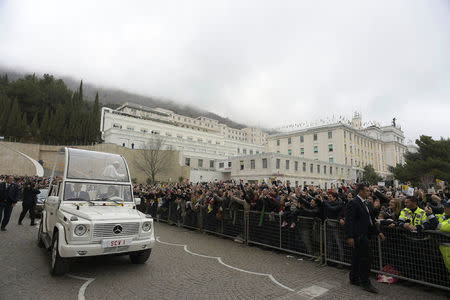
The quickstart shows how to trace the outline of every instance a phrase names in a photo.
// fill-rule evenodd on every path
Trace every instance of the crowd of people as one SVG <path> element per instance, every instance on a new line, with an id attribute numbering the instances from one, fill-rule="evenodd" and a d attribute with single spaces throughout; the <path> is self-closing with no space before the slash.
<path id="1" fill-rule="evenodd" d="M 293 229 L 297 226 L 299 217 L 309 217 L 313 218 L 338 220 L 340 224 L 344 226 L 347 205 L 357 194 L 356 185 L 344 185 L 326 190 L 315 186 L 293 187 L 275 182 L 271 184 L 248 184 L 229 182 L 213 182 L 215 183 L 152 185 L 136 185 L 134 189 L 135 197 L 139 197 L 143 200 L 140 209 L 145 212 L 156 216 L 170 206 L 174 215 L 183 218 L 202 209 L 220 219 L 221 213 L 227 209 L 241 209 L 245 211 L 258 211 L 281 216 L 282 220 L 281 226 Z M 421 189 L 416 189 L 413 195 L 408 196 L 399 189 L 392 187 L 381 187 L 373 185 L 369 187 L 370 193 L 367 199 L 368 204 L 374 212 L 378 226 L 399 227 L 410 231 L 439 230 L 450 232 L 449 215 L 449 194 L 447 190 L 429 193 Z"/>

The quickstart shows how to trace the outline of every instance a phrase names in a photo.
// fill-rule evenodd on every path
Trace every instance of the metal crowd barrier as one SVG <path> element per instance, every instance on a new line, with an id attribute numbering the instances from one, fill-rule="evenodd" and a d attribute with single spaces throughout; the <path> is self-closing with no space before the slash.
<path id="1" fill-rule="evenodd" d="M 177 203 L 166 203 L 153 210 L 156 216 L 154 220 L 233 239 L 238 242 L 258 245 L 291 253 L 311 257 L 319 261 L 330 262 L 347 266 L 351 264 L 352 249 L 347 245 L 343 226 L 336 220 L 327 220 L 323 222 L 317 218 L 297 217 L 294 221 L 296 226 L 292 229 L 289 221 L 287 226 L 282 226 L 286 216 L 255 211 L 245 212 L 241 210 L 226 209 L 219 215 L 216 211 L 210 212 L 205 208 L 197 208 L 191 207 L 181 210 Z M 450 235 L 438 231 L 412 232 L 403 229 L 382 227 L 382 231 L 386 237 L 386 241 L 381 241 L 379 237 L 375 237 L 370 240 L 372 259 L 371 271 L 377 273 L 417 283 L 450 291 Z"/>
<path id="2" fill-rule="evenodd" d="M 248 221 L 248 233 L 247 238 L 248 244 L 252 244 L 259 245 L 292 253 L 306 256 L 318 259 L 322 256 L 322 225 L 319 219 L 303 217 L 297 217 L 295 228 L 291 228 L 290 223 L 282 228 L 283 217 L 278 214 L 266 213 L 262 214 L 256 211 L 250 211 Z"/>
<path id="3" fill-rule="evenodd" d="M 375 237 L 370 240 L 370 244 L 372 255 L 372 264 L 371 268 L 372 272 L 410 281 L 447 290 L 450 290 L 450 251 L 445 249 L 450 246 L 450 235 L 436 231 L 412 232 L 399 228 L 390 228 L 384 227 L 380 229 L 386 235 L 386 240 L 382 242 L 379 237 Z M 344 265 L 351 265 L 351 248 L 347 245 L 343 227 L 335 220 L 325 220 L 324 225 L 325 262 L 332 262 Z M 446 260 L 449 265 L 446 267 Z"/>

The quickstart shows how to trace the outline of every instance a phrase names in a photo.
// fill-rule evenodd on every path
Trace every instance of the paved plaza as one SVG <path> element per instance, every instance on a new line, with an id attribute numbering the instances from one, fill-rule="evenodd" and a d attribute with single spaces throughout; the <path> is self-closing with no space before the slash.
<path id="1" fill-rule="evenodd" d="M 424 287 L 409 283 L 399 283 L 391 285 L 377 283 L 373 280 L 375 286 L 380 289 L 380 294 L 375 296 L 350 285 L 348 281 L 348 270 L 324 266 L 319 266 L 315 263 L 299 257 L 236 243 L 231 240 L 191 231 L 166 224 L 155 224 L 156 234 L 159 239 L 148 262 L 143 265 L 131 265 L 128 256 L 115 256 L 79 259 L 73 262 L 69 275 L 62 277 L 52 277 L 49 272 L 49 253 L 37 247 L 36 239 L 38 228 L 27 225 L 19 226 L 17 222 L 20 204 L 15 209 L 7 232 L 0 232 L 0 246 L 2 273 L 0 280 L 0 299 L 84 299 L 154 299 L 347 299 L 446 299 L 444 291 Z"/>

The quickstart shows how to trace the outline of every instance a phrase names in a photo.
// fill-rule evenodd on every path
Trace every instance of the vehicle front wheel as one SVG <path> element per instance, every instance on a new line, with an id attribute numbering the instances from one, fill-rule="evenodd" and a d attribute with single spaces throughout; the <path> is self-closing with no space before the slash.
<path id="1" fill-rule="evenodd" d="M 42 239 L 43 227 L 43 221 L 42 219 L 39 226 L 38 237 L 38 246 L 39 248 L 43 248 L 45 247 L 44 243 Z"/>
<path id="2" fill-rule="evenodd" d="M 58 247 L 59 243 L 59 236 L 57 232 L 54 235 L 54 236 L 52 244 L 51 257 L 51 275 L 56 276 L 61 276 L 67 273 L 69 268 L 69 260 L 66 258 L 62 258 L 59 253 Z"/>
<path id="3" fill-rule="evenodd" d="M 144 250 L 135 252 L 128 254 L 130 255 L 130 259 L 133 264 L 143 264 L 147 261 L 150 256 L 151 252 L 151 249 L 148 249 Z"/>

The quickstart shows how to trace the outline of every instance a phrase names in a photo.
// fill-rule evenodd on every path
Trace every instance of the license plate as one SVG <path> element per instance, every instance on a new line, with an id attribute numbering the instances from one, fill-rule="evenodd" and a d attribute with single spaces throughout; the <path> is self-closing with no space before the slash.
<path id="1" fill-rule="evenodd" d="M 102 247 L 105 248 L 113 248 L 131 245 L 132 239 L 109 239 L 107 240 L 102 240 Z"/>

